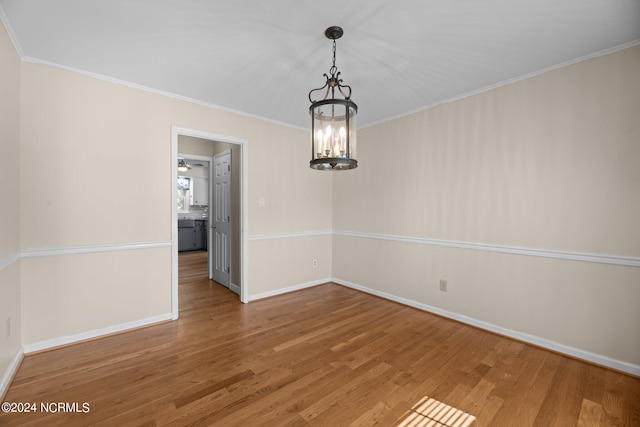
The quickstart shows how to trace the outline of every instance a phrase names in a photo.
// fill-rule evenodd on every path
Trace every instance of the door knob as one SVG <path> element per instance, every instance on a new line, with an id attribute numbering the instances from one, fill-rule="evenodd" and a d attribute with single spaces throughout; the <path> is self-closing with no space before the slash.
<path id="1" fill-rule="evenodd" d="M 216 229 L 218 227 L 215 225 L 211 225 L 212 230 L 213 229 Z"/>

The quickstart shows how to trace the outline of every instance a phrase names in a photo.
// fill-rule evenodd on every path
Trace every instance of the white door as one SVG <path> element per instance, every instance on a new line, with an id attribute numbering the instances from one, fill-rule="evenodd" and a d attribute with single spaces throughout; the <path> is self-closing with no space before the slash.
<path id="1" fill-rule="evenodd" d="M 212 178 L 213 183 L 212 188 L 212 198 L 213 202 L 211 206 L 211 234 L 209 256 L 209 277 L 228 288 L 230 285 L 230 250 L 231 242 L 230 237 L 231 173 L 231 151 L 227 150 L 219 154 L 215 155 L 213 159 Z"/>

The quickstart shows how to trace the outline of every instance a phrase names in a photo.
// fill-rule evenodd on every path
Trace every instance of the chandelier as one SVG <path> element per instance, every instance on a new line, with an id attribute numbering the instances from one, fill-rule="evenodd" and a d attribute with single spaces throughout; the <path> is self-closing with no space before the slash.
<path id="1" fill-rule="evenodd" d="M 324 74 L 326 81 L 323 87 L 312 89 L 309 93 L 311 124 L 312 157 L 310 163 L 311 168 L 319 170 L 342 170 L 353 169 L 357 167 L 356 152 L 356 122 L 357 106 L 351 99 L 351 87 L 343 84 L 336 66 L 336 40 L 342 37 L 343 29 L 337 26 L 333 26 L 326 29 L 325 36 L 333 41 L 333 62 L 328 74 Z M 312 98 L 314 92 L 320 92 L 321 99 L 316 100 Z M 336 99 L 336 95 L 342 96 Z"/>

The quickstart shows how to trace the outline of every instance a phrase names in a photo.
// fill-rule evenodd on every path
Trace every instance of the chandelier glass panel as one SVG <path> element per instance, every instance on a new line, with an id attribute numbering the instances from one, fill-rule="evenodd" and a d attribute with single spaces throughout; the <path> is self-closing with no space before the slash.
<path id="1" fill-rule="evenodd" d="M 328 74 L 324 74 L 326 81 L 322 87 L 309 91 L 309 99 L 311 103 L 309 110 L 312 122 L 311 134 L 312 148 L 310 167 L 319 170 L 344 170 L 357 168 L 356 151 L 356 122 L 357 106 L 351 99 L 351 87 L 342 83 L 342 79 L 335 65 L 336 55 L 336 40 L 342 36 L 343 31 L 340 27 L 332 26 L 325 31 L 325 36 L 333 41 L 333 64 Z M 312 99 L 314 92 L 320 92 L 323 98 L 316 100 Z"/>

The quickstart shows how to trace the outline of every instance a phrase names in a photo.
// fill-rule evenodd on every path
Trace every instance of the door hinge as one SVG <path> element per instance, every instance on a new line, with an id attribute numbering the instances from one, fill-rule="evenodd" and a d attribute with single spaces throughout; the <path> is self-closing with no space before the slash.
<path id="1" fill-rule="evenodd" d="M 230 164 L 228 164 L 228 172 L 230 172 L 230 168 L 231 170 L 230 165 Z"/>

